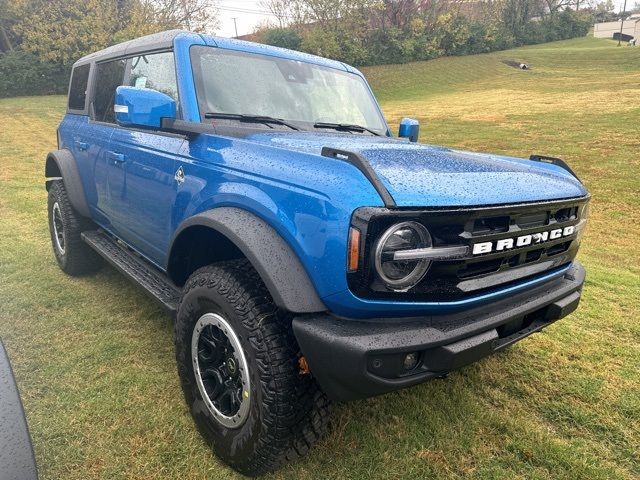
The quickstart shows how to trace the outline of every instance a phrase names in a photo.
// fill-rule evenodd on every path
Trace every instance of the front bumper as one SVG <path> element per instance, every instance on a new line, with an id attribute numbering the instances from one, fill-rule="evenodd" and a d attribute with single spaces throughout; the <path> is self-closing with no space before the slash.
<path id="1" fill-rule="evenodd" d="M 343 401 L 369 397 L 411 386 L 460 368 L 502 349 L 541 329 L 574 311 L 578 306 L 585 277 L 585 269 L 575 261 L 564 275 L 539 286 L 493 303 L 451 314 L 397 319 L 390 318 L 361 320 L 344 319 L 326 313 L 300 316 L 293 319 L 294 333 L 313 375 L 330 398 Z M 403 365 L 406 354 L 415 352 L 419 355 L 418 366 L 407 372 Z"/>

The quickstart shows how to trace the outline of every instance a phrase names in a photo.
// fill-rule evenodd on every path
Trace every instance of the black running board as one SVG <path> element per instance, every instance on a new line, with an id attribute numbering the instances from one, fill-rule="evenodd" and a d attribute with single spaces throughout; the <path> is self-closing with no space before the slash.
<path id="1" fill-rule="evenodd" d="M 181 293 L 180 289 L 173 284 L 165 274 L 131 251 L 125 246 L 120 244 L 106 233 L 100 230 L 82 232 L 82 239 L 92 248 L 113 266 L 131 280 L 143 288 L 145 292 L 162 305 L 169 313 L 174 314 L 177 310 Z"/>

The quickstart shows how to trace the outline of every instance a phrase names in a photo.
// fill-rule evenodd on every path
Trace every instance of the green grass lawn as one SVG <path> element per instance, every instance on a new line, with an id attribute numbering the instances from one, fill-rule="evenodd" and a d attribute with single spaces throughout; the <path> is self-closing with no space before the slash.
<path id="1" fill-rule="evenodd" d="M 590 223 L 580 256 L 589 273 L 580 309 L 563 321 L 505 351 L 441 380 L 371 400 L 335 405 L 332 431 L 307 457 L 274 474 L 272 478 L 328 479 L 449 478 L 631 479 L 640 477 L 640 256 L 637 237 L 640 218 L 640 48 L 617 48 L 615 42 L 585 38 L 484 55 L 365 69 L 394 129 L 404 114 L 422 120 L 422 142 L 523 156 L 538 153 L 564 157 L 584 180 L 593 195 Z M 55 148 L 55 129 L 64 111 L 64 97 L 0 99 L 0 332 L 14 364 L 34 440 L 42 479 L 175 479 L 237 478 L 236 474 L 219 463 L 200 439 L 184 404 L 175 367 L 171 320 L 148 298 L 109 267 L 92 277 L 75 279 L 63 275 L 54 261 L 48 237 L 43 170 L 45 154 Z M 505 59 L 529 62 L 531 71 L 521 71 L 500 63 Z"/>

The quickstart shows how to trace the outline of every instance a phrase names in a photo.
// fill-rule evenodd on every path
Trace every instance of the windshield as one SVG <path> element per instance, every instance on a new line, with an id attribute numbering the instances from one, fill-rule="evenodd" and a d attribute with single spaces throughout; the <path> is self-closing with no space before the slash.
<path id="1" fill-rule="evenodd" d="M 315 123 L 329 123 L 357 125 L 383 133 L 388 129 L 365 82 L 360 76 L 332 68 L 270 56 L 240 52 L 212 47 L 192 47 L 191 57 L 196 83 L 201 118 L 205 119 L 205 114 L 234 114 L 267 116 L 294 122 L 307 123 L 310 129 Z"/>

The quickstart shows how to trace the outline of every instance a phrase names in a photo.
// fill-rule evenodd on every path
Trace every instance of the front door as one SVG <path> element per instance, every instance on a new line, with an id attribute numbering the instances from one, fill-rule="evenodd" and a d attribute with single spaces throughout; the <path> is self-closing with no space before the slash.
<path id="1" fill-rule="evenodd" d="M 112 135 L 106 157 L 110 171 L 112 204 L 118 208 L 118 235 L 150 260 L 160 266 L 165 264 L 172 232 L 172 214 L 178 187 L 176 176 L 176 158 L 185 141 L 184 137 L 163 132 L 116 126 Z M 124 84 L 140 88 L 149 88 L 165 93 L 178 101 L 174 57 L 172 51 L 134 57 L 128 60 Z"/>
<path id="2" fill-rule="evenodd" d="M 176 156 L 185 140 L 181 137 L 174 137 L 156 133 L 117 127 L 111 138 L 110 147 L 112 158 L 112 169 L 121 171 L 122 184 L 112 185 L 114 195 L 120 195 L 123 210 L 120 215 L 119 235 L 122 239 L 159 266 L 164 266 L 172 231 L 172 213 L 178 185 L 176 178 Z"/>

